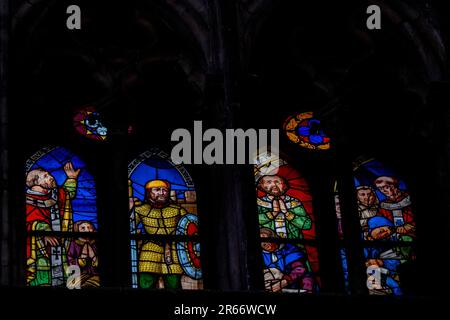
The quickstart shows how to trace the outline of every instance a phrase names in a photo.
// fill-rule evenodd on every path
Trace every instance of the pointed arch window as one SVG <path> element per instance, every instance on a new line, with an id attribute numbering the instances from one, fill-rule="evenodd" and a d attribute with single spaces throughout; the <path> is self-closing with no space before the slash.
<path id="1" fill-rule="evenodd" d="M 198 226 L 196 192 L 192 179 L 187 171 L 183 166 L 174 164 L 166 153 L 155 149 L 142 154 L 129 164 L 128 172 L 129 180 L 130 215 L 132 287 L 140 288 L 203 289 L 202 272 L 200 260 L 200 246 L 198 236 Z"/>
<path id="2" fill-rule="evenodd" d="M 259 156 L 258 160 L 255 166 L 255 179 L 257 195 L 257 205 L 261 245 L 264 264 L 264 282 L 266 291 L 275 292 L 285 292 L 308 293 L 317 292 L 320 284 L 319 273 L 319 266 L 312 201 L 312 196 L 307 182 L 300 172 L 282 159 L 272 155 L 263 154 Z"/>
<path id="3" fill-rule="evenodd" d="M 95 233 L 98 229 L 97 218 L 96 189 L 93 177 L 89 172 L 84 162 L 72 152 L 62 147 L 47 147 L 40 150 L 30 157 L 26 163 L 26 216 L 27 238 L 27 286 L 41 286 L 68 287 L 78 288 L 99 286 L 98 255 Z"/>
<path id="4" fill-rule="evenodd" d="M 354 178 L 358 208 L 359 219 L 361 227 L 361 237 L 364 242 L 364 250 L 365 264 L 367 268 L 367 286 L 370 294 L 397 295 L 402 295 L 402 284 L 401 270 L 405 265 L 409 264 L 416 258 L 413 247 L 416 236 L 416 223 L 410 195 L 405 181 L 394 171 L 375 159 L 359 159 L 354 166 Z"/>

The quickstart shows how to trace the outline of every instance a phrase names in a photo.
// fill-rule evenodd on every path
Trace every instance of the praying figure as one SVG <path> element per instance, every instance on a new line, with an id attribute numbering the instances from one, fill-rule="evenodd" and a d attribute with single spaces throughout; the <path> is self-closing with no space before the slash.
<path id="1" fill-rule="evenodd" d="M 303 239 L 302 230 L 306 230 L 310 229 L 312 225 L 312 221 L 302 204 L 300 200 L 286 195 L 286 192 L 289 188 L 288 182 L 282 177 L 277 175 L 266 175 L 258 179 L 257 188 L 266 194 L 257 200 L 259 221 L 261 227 L 265 227 L 274 231 L 277 237 L 282 238 L 288 238 Z"/>

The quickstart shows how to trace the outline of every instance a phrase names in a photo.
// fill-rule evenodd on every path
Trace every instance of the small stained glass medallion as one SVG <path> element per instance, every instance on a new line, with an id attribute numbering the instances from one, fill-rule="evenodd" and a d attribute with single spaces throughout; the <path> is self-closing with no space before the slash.
<path id="1" fill-rule="evenodd" d="M 82 108 L 77 111 L 74 117 L 74 127 L 77 132 L 82 135 L 90 139 L 99 141 L 103 141 L 107 139 L 107 135 L 108 129 L 104 125 L 100 115 L 93 106 L 87 106 Z"/>
<path id="2" fill-rule="evenodd" d="M 288 118 L 284 123 L 283 128 L 289 140 L 305 148 L 312 150 L 326 150 L 330 149 L 330 137 L 325 134 L 322 127 L 320 119 L 314 118 L 313 112 L 304 112 Z"/>

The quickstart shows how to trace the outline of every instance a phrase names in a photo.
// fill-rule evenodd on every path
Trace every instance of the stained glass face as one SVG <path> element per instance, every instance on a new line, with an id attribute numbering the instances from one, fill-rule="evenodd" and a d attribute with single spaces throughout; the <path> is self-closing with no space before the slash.
<path id="1" fill-rule="evenodd" d="M 104 125 L 100 115 L 93 106 L 89 106 L 80 109 L 76 113 L 74 117 L 74 127 L 77 132 L 86 137 L 93 140 L 102 141 L 107 139 L 107 129 Z"/>
<path id="2" fill-rule="evenodd" d="M 142 154 L 129 165 L 130 226 L 131 236 L 132 283 L 135 288 L 202 289 L 202 272 L 200 260 L 200 246 L 197 237 L 199 233 L 197 212 L 196 193 L 191 177 L 183 167 L 174 165 L 167 154 L 158 150 L 152 150 Z"/>
<path id="3" fill-rule="evenodd" d="M 326 150 L 330 149 L 330 139 L 324 132 L 321 125 L 321 121 L 315 118 L 314 117 L 313 112 L 305 112 L 289 117 L 285 122 L 283 128 L 289 140 L 305 148 L 312 150 Z"/>
<path id="4" fill-rule="evenodd" d="M 401 280 L 397 270 L 402 264 L 415 259 L 415 255 L 409 244 L 413 243 L 416 236 L 416 225 L 411 203 L 411 199 L 405 183 L 395 172 L 386 167 L 376 160 L 372 159 L 367 161 L 361 160 L 354 164 L 354 177 L 359 218 L 361 227 L 361 238 L 366 241 L 370 241 L 377 244 L 365 249 L 365 255 L 368 279 L 367 286 L 371 294 L 387 294 L 400 295 L 402 291 L 400 286 Z"/>
<path id="5" fill-rule="evenodd" d="M 255 178 L 257 193 L 257 203 L 262 252 L 264 264 L 264 278 L 266 291 L 275 292 L 289 292 L 308 293 L 317 292 L 319 287 L 319 279 L 318 275 L 319 267 L 317 249 L 314 243 L 316 238 L 312 205 L 312 199 L 307 182 L 303 176 L 286 162 L 274 156 L 261 155 L 255 165 Z M 308 245 L 303 241 L 309 239 Z"/>
<path id="6" fill-rule="evenodd" d="M 77 288 L 99 286 L 98 264 L 96 240 L 93 236 L 98 228 L 97 221 L 96 191 L 93 177 L 87 170 L 83 161 L 67 149 L 59 147 L 43 149 L 33 155 L 26 163 L 26 224 L 28 233 L 27 242 L 27 286 L 57 286 L 68 287 L 73 286 Z M 73 232 L 86 232 L 86 236 L 73 236 Z"/>

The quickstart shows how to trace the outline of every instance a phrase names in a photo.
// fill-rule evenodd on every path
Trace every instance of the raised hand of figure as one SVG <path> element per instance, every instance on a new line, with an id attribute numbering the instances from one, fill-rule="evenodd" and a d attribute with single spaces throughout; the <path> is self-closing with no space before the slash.
<path id="1" fill-rule="evenodd" d="M 79 169 L 75 170 L 72 163 L 71 162 L 67 162 L 64 166 L 64 170 L 68 178 L 75 179 L 77 179 L 79 174 L 81 170 L 82 169 Z"/>

